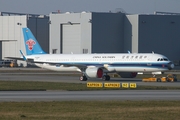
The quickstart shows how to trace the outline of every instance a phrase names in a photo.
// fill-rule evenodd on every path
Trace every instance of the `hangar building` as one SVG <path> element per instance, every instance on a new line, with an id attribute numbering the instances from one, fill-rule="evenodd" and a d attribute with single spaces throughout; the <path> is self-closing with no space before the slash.
<path id="1" fill-rule="evenodd" d="M 4 59 L 4 57 L 21 57 L 19 50 L 22 50 L 25 54 L 24 39 L 22 32 L 22 28 L 25 27 L 29 27 L 33 33 L 34 35 L 38 40 L 44 50 L 44 51 L 49 52 L 49 18 L 50 17 L 46 16 L 31 14 L 26 14 L 1 12 L 0 15 L 0 57 L 2 59 Z M 27 63 L 23 62 L 23 65 L 26 66 L 26 64 Z"/>
<path id="2" fill-rule="evenodd" d="M 123 13 L 99 13 L 93 12 L 71 13 L 54 13 L 50 14 L 50 45 L 49 49 L 51 53 L 72 53 L 70 52 L 77 53 L 120 53 L 130 51 L 133 53 L 146 53 L 153 52 L 165 55 L 172 60 L 177 62 L 179 65 L 180 56 L 178 56 L 180 53 L 180 49 L 178 40 L 180 40 L 180 33 L 179 35 L 180 27 L 180 15 L 178 14 L 159 13 L 157 12 L 154 14 L 147 14 L 127 15 Z"/>
<path id="3" fill-rule="evenodd" d="M 124 14 L 116 13 L 89 13 L 84 12 L 80 13 L 76 13 L 54 14 L 50 14 L 50 47 L 51 53 L 68 53 L 70 54 L 71 52 L 76 53 L 118 53 L 123 51 L 123 22 Z"/>
<path id="4" fill-rule="evenodd" d="M 2 52 L 0 52 L 0 58 L 4 59 L 4 57 L 20 57 L 19 49 L 25 52 L 24 43 L 22 32 L 22 27 L 29 27 L 33 33 L 44 50 L 45 51 L 53 54 L 64 53 L 70 54 L 73 52 L 74 54 L 79 53 L 85 53 L 83 54 L 92 53 L 127 53 L 127 51 L 131 51 L 133 53 L 148 53 L 153 51 L 167 56 L 170 60 L 175 61 L 178 66 L 180 59 L 180 49 L 179 45 L 180 35 L 179 33 L 180 29 L 180 14 L 162 13 L 157 12 L 154 14 L 141 14 L 129 15 L 121 12 L 115 13 L 108 12 L 106 13 L 91 12 L 71 13 L 70 12 L 64 13 L 52 13 L 48 16 L 42 15 L 26 14 L 12 13 L 8 13 L 2 12 L 0 15 L 0 48 Z"/>
<path id="5" fill-rule="evenodd" d="M 126 43 L 125 48 L 125 50 L 130 50 L 133 52 L 145 53 L 153 51 L 156 53 L 159 53 L 164 55 L 175 62 L 175 64 L 179 64 L 180 56 L 180 49 L 179 44 L 180 36 L 179 31 L 180 33 L 180 15 L 178 14 L 168 14 L 166 13 L 162 14 L 158 14 L 158 11 L 157 13 L 149 15 L 144 14 L 136 15 L 126 15 L 125 19 L 125 31 L 124 42 Z"/>

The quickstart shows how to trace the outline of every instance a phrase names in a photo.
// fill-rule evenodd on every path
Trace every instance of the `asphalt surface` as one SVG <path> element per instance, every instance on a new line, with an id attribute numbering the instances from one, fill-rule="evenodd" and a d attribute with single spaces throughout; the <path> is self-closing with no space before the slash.
<path id="1" fill-rule="evenodd" d="M 180 91 L 176 90 L 110 90 L 106 91 L 1 91 L 0 94 L 0 101 L 2 102 L 6 101 L 7 102 L 14 101 L 18 102 L 41 101 L 85 101 L 93 101 L 101 100 L 99 101 L 110 100 L 138 100 L 136 101 L 143 100 L 180 100 Z"/>
<path id="2" fill-rule="evenodd" d="M 179 80 L 176 82 L 142 82 L 142 79 L 138 79 L 134 78 L 133 79 L 129 78 L 111 78 L 111 80 L 109 81 L 104 81 L 101 79 L 89 79 L 86 81 L 80 81 L 79 78 L 79 74 L 75 73 L 74 75 L 69 75 L 69 73 L 57 73 L 59 74 L 51 73 L 0 73 L 0 81 L 33 81 L 50 82 L 58 82 L 75 83 L 79 83 L 96 82 L 103 82 L 101 83 L 107 82 L 105 83 L 109 82 L 128 83 L 136 83 L 138 85 L 155 86 L 172 86 L 170 87 L 176 86 L 180 86 L 180 80 Z"/>
<path id="3" fill-rule="evenodd" d="M 106 90 L 104 91 L 0 91 L 0 101 L 54 101 L 67 101 L 80 100 L 78 101 L 85 100 L 180 100 L 180 90 L 112 90 Z M 110 81 L 103 81 L 100 79 L 90 79 L 87 81 L 79 81 L 79 74 L 77 73 L 73 73 L 73 76 L 70 76 L 69 73 L 65 72 L 58 73 L 56 72 L 47 71 L 43 69 L 35 69 L 37 68 L 29 69 L 15 69 L 11 72 L 12 69 L 6 69 L 8 68 L 2 69 L 1 67 L 0 72 L 0 81 L 35 81 L 56 82 L 60 82 L 77 83 L 98 82 L 102 82 L 102 83 L 106 82 L 135 83 L 138 85 L 157 86 L 180 86 L 180 81 L 176 82 L 168 82 L 164 83 L 160 82 L 142 82 L 141 79 L 131 79 L 117 78 L 113 78 L 112 77 Z M 31 72 L 26 72 L 24 71 L 29 71 L 27 70 L 31 70 Z M 33 73 L 32 70 L 36 70 Z"/>

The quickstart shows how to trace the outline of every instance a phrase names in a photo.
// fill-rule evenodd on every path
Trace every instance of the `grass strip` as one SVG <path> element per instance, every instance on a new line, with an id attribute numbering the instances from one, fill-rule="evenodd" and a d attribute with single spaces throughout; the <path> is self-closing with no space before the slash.
<path id="1" fill-rule="evenodd" d="M 0 102 L 0 119 L 3 120 L 17 120 L 21 119 L 30 120 L 64 120 L 132 120 L 130 119 L 137 120 L 179 120 L 180 118 L 179 114 L 180 108 L 180 102 L 178 101 L 62 101 L 60 102 Z"/>
<path id="2" fill-rule="evenodd" d="M 0 81 L 0 91 L 27 91 L 38 90 L 59 90 L 76 91 L 94 90 L 119 90 L 132 89 L 130 88 L 98 88 L 89 88 L 88 89 L 87 84 L 83 83 L 70 83 L 52 82 L 47 82 L 29 81 Z M 175 87 L 159 86 L 136 86 L 138 87 L 131 90 L 137 89 L 135 90 L 180 90 L 180 85 L 179 87 Z"/>

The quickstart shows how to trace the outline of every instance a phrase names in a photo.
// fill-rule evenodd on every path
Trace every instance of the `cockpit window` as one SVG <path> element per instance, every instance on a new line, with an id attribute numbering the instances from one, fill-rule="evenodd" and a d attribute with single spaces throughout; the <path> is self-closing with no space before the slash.
<path id="1" fill-rule="evenodd" d="M 168 61 L 168 59 L 166 58 L 164 58 L 164 61 Z"/>
<path id="2" fill-rule="evenodd" d="M 168 59 L 166 58 L 158 58 L 157 62 L 158 61 L 168 61 Z"/>

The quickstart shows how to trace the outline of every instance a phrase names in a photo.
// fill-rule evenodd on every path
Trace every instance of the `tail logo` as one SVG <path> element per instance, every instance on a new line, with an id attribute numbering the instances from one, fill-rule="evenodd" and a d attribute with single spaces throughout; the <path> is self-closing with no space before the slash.
<path id="1" fill-rule="evenodd" d="M 28 45 L 28 49 L 31 51 L 33 48 L 33 46 L 37 43 L 32 39 L 28 39 L 30 40 L 26 41 L 26 45 Z"/>

